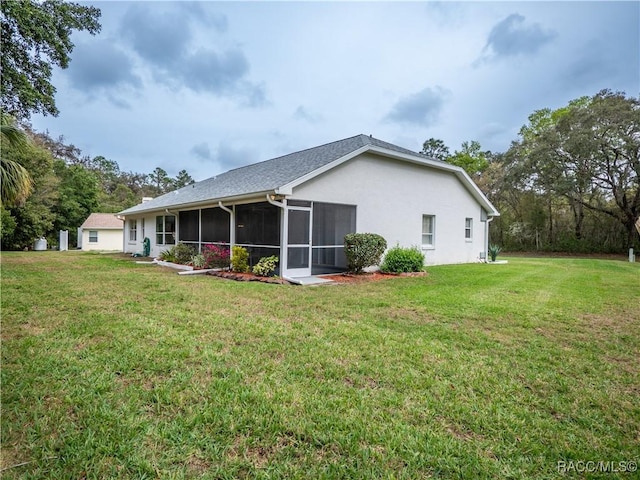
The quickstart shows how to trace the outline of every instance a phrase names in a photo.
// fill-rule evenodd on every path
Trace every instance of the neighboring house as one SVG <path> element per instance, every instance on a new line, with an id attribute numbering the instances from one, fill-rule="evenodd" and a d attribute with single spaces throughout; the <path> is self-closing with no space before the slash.
<path id="1" fill-rule="evenodd" d="M 93 250 L 116 251 L 123 251 L 123 220 L 119 218 L 114 214 L 108 213 L 91 213 L 80 228 L 78 234 L 78 246 L 84 251 Z"/>
<path id="2" fill-rule="evenodd" d="M 498 212 L 465 172 L 460 168 L 364 135 L 353 137 L 239 168 L 182 188 L 120 212 L 125 217 L 124 248 L 126 252 L 140 251 L 143 239 L 147 236 L 151 242 L 151 255 L 156 256 L 179 241 L 199 247 L 207 243 L 244 246 L 249 250 L 252 265 L 262 256 L 277 255 L 280 259 L 279 274 L 286 277 L 298 277 L 346 270 L 343 240 L 345 234 L 352 232 L 369 232 L 383 235 L 389 246 L 418 247 L 425 253 L 425 264 L 440 264 L 474 262 L 486 258 L 489 222 Z"/>

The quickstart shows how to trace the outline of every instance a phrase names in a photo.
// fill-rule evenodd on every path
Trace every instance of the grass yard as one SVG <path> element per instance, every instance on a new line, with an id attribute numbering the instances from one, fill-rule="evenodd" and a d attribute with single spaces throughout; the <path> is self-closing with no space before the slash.
<path id="1" fill-rule="evenodd" d="M 236 282 L 203 276 L 181 276 L 160 267 L 139 265 L 124 256 L 65 252 L 2 253 L 2 478 L 427 478 L 466 479 L 639 478 L 631 471 L 640 454 L 640 265 L 610 260 L 511 258 L 508 265 L 466 265 L 431 267 L 427 277 L 394 279 L 363 284 L 305 287 Z"/>

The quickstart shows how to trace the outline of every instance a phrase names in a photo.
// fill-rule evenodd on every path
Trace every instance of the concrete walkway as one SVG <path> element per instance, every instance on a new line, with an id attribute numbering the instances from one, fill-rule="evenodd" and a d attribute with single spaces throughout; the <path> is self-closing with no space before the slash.
<path id="1" fill-rule="evenodd" d="M 304 277 L 300 277 L 288 278 L 288 280 L 292 282 L 297 284 L 306 286 L 311 285 L 317 285 L 321 284 L 334 283 L 333 280 L 326 279 L 318 276 L 308 276 Z"/>

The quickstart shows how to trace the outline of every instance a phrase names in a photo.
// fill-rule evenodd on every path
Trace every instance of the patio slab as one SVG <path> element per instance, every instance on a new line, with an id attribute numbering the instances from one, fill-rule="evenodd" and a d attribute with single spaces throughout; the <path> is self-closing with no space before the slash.
<path id="1" fill-rule="evenodd" d="M 333 280 L 327 279 L 317 276 L 307 276 L 305 277 L 299 277 L 289 278 L 288 280 L 294 283 L 305 286 L 310 285 L 316 285 L 330 283 L 334 283 Z"/>

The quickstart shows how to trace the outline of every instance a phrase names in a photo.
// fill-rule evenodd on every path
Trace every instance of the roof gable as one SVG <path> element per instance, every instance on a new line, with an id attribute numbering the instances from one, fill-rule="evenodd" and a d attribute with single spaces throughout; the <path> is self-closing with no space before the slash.
<path id="1" fill-rule="evenodd" d="M 123 229 L 123 223 L 122 219 L 117 218 L 116 214 L 108 213 L 91 213 L 89 216 L 81 226 L 81 228 L 86 229 Z"/>

